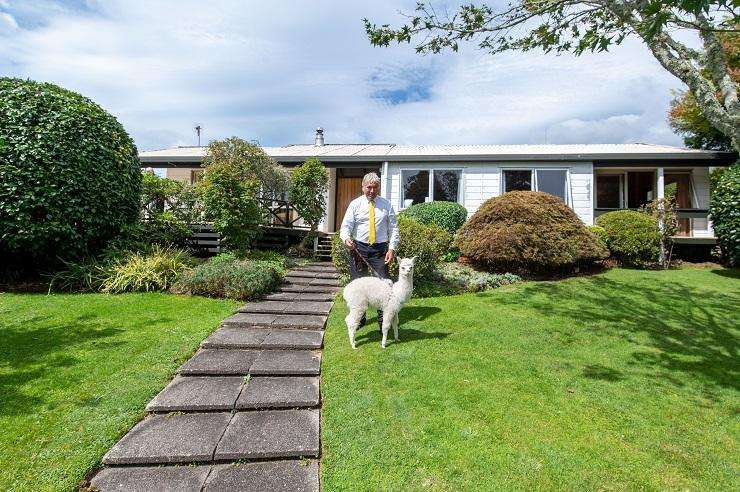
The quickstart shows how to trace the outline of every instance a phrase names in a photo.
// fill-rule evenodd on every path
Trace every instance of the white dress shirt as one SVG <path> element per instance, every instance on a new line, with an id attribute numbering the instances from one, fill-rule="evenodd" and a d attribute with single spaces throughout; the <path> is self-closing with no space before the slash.
<path id="1" fill-rule="evenodd" d="M 353 238 L 361 242 L 369 243 L 369 201 L 364 194 L 350 202 L 340 228 L 340 238 L 344 241 L 349 238 Z M 396 250 L 400 239 L 395 211 L 389 201 L 377 195 L 374 201 L 375 205 L 375 243 L 389 242 L 389 249 Z"/>

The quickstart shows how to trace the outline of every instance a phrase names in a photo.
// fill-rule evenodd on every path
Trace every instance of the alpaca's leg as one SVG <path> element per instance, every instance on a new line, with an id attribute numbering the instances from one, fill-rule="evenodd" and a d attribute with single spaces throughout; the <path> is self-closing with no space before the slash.
<path id="1" fill-rule="evenodd" d="M 396 313 L 393 319 L 394 337 L 395 341 L 399 341 L 399 315 L 397 314 Z"/>
<path id="2" fill-rule="evenodd" d="M 384 313 L 386 314 L 383 319 L 382 330 L 382 338 L 381 345 L 384 349 L 386 346 L 388 332 L 392 324 L 393 320 L 393 316 L 390 315 L 390 313 Z"/>
<path id="3" fill-rule="evenodd" d="M 362 311 L 350 310 L 349 314 L 346 316 L 345 321 L 347 325 L 349 341 L 352 348 L 356 349 L 355 337 L 359 322 L 362 315 Z"/>

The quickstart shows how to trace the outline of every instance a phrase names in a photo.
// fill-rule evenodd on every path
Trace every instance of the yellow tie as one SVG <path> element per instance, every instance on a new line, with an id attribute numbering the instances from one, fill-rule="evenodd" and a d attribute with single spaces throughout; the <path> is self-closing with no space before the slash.
<path id="1" fill-rule="evenodd" d="M 374 246 L 376 237 L 375 220 L 375 207 L 373 201 L 369 201 L 369 244 Z"/>

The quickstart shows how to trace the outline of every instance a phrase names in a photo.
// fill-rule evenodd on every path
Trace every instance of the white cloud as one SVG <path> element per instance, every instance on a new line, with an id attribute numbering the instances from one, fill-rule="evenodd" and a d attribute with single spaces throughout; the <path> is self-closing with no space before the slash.
<path id="1" fill-rule="evenodd" d="M 17 30 L 19 27 L 17 22 L 14 17 L 10 14 L 5 12 L 0 12 L 0 35 L 4 34 L 8 32 Z"/>
<path id="2" fill-rule="evenodd" d="M 680 143 L 664 121 L 671 90 L 681 84 L 666 73 L 637 41 L 629 42 L 609 53 L 579 57 L 513 53 L 491 57 L 468 47 L 459 55 L 418 57 L 408 45 L 381 50 L 369 45 L 360 20 L 366 16 L 380 23 L 400 20 L 397 11 L 413 9 L 412 2 L 250 2 L 236 0 L 160 2 L 133 1 L 83 2 L 75 8 L 45 0 L 45 9 L 19 11 L 16 32 L 11 36 L 0 31 L 0 70 L 7 74 L 54 82 L 87 95 L 120 118 L 142 149 L 194 143 L 193 125 L 203 124 L 206 139 L 237 135 L 269 145 L 311 141 L 315 126 L 325 127 L 327 142 L 368 141 L 405 143 L 610 142 L 634 140 L 673 144 Z M 389 102 L 403 90 L 417 91 L 393 105 Z"/>

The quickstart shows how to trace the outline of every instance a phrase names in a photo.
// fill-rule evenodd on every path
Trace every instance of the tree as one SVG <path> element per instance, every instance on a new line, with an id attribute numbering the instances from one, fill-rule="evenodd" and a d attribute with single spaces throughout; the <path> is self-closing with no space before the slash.
<path id="1" fill-rule="evenodd" d="M 236 137 L 232 137 L 228 139 L 210 142 L 203 164 L 205 168 L 203 178 L 198 185 L 207 217 L 213 220 L 214 229 L 221 233 L 223 242 L 230 248 L 239 251 L 245 252 L 254 238 L 258 236 L 265 219 L 265 212 L 260 203 L 260 197 L 286 192 L 288 180 L 288 173 L 259 147 Z"/>
<path id="2" fill-rule="evenodd" d="M 730 139 L 711 124 L 703 114 L 691 92 L 687 91 L 680 91 L 671 103 L 669 118 L 670 125 L 675 132 L 683 136 L 685 145 L 692 148 L 712 150 L 728 151 L 732 150 L 732 143 Z M 731 77 L 736 84 L 740 81 L 740 35 L 736 32 L 729 33 L 717 33 L 726 55 Z"/>
<path id="3" fill-rule="evenodd" d="M 453 14 L 437 13 L 429 1 L 418 2 L 414 15 L 407 16 L 409 22 L 396 29 L 386 24 L 379 27 L 364 18 L 366 32 L 372 44 L 387 47 L 391 42 L 410 43 L 414 39 L 418 53 L 438 53 L 444 50 L 458 51 L 460 42 L 475 42 L 480 49 L 493 54 L 509 50 L 528 51 L 534 49 L 557 53 L 568 52 L 578 55 L 588 51 L 595 52 L 605 51 L 615 44 L 620 44 L 628 35 L 636 35 L 643 41 L 660 64 L 687 85 L 707 121 L 731 142 L 734 149 L 740 150 L 740 104 L 737 85 L 732 76 L 720 33 L 737 32 L 740 3 L 736 0 L 580 0 L 518 0 L 501 9 L 482 4 L 463 5 Z M 688 31 L 697 34 L 703 48 L 694 50 L 676 36 L 676 31 Z"/>
<path id="4" fill-rule="evenodd" d="M 326 203 L 324 194 L 328 191 L 328 172 L 320 160 L 316 158 L 310 158 L 292 172 L 289 190 L 290 200 L 301 218 L 310 225 L 310 232 L 301 243 L 301 248 L 305 248 L 305 244 L 315 233 L 321 220 L 324 216 L 326 211 Z"/>
<path id="5" fill-rule="evenodd" d="M 20 269 L 34 269 L 54 267 L 57 259 L 74 260 L 99 252 L 124 229 L 138 221 L 141 180 L 140 164 L 134 142 L 117 119 L 86 97 L 52 84 L 14 78 L 0 78 L 0 258 Z"/>

